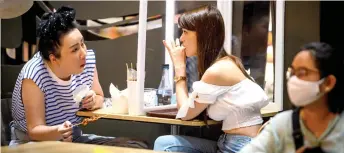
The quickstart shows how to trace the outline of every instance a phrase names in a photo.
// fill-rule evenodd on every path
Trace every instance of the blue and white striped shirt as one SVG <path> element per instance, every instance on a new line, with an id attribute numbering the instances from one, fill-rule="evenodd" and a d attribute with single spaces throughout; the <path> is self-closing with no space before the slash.
<path id="1" fill-rule="evenodd" d="M 75 89 L 79 86 L 84 84 L 89 86 L 91 88 L 93 81 L 95 67 L 96 63 L 95 56 L 93 50 L 87 50 L 86 60 L 86 64 L 82 73 L 76 75 L 72 75 L 70 81 L 63 81 L 57 78 L 51 70 L 45 65 L 43 60 L 39 52 L 34 55 L 33 58 L 26 63 L 19 74 L 14 89 L 12 99 L 12 114 L 15 126 L 26 133 L 27 127 L 25 115 L 24 105 L 23 105 L 21 92 L 22 82 L 25 79 L 31 79 L 40 89 L 44 93 L 45 103 L 45 117 L 47 126 L 52 126 L 61 124 L 67 120 L 74 124 L 81 121 L 80 117 L 76 116 L 76 112 L 79 110 L 79 106 L 75 105 L 72 94 Z"/>

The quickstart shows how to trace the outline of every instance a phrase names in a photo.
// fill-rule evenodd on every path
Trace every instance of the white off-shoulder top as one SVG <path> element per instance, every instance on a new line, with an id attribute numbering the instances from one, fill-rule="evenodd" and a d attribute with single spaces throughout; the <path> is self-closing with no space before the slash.
<path id="1" fill-rule="evenodd" d="M 248 79 L 246 79 L 232 86 L 220 86 L 206 83 L 202 81 L 197 81 L 193 83 L 193 91 L 189 97 L 188 101 L 182 105 L 177 114 L 176 118 L 181 118 L 185 117 L 189 108 L 195 108 L 194 102 L 211 104 L 207 107 L 208 116 L 212 119 L 218 121 L 223 121 L 222 130 L 229 130 L 237 128 L 251 126 L 260 124 L 263 122 L 260 111 L 264 107 L 269 103 L 268 97 L 264 91 L 260 86 Z"/>

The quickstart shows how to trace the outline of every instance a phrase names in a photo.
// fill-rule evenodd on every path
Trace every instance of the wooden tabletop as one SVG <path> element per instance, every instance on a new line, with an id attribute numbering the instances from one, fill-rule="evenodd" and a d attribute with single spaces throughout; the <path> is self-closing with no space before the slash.
<path id="1" fill-rule="evenodd" d="M 92 111 L 78 111 L 76 115 L 86 117 L 99 116 L 103 116 L 102 118 L 112 119 L 121 120 L 135 121 L 142 122 L 156 123 L 165 124 L 177 125 L 192 126 L 205 126 L 204 122 L 199 120 L 185 121 L 177 119 L 161 118 L 157 117 L 143 116 L 133 116 L 125 114 L 118 114 L 112 113 L 112 107 L 106 107 L 108 108 L 103 108 L 98 110 Z M 270 105 L 270 104 L 266 107 L 264 107 L 261 111 L 263 117 L 269 117 L 273 116 L 278 113 L 277 108 L 275 105 Z M 221 122 L 216 121 L 212 120 L 208 120 L 208 125 L 220 124 Z"/>
<path id="2" fill-rule="evenodd" d="M 97 145 L 85 144 L 75 143 L 71 143 L 56 141 L 47 141 L 45 142 L 40 142 L 23 144 L 16 147 L 1 147 L 1 152 L 4 153 L 159 153 L 151 150 L 141 149 L 126 148 L 120 147 L 114 147 Z"/>
<path id="3" fill-rule="evenodd" d="M 103 108 L 98 110 L 92 111 L 78 111 L 77 114 L 79 116 L 89 117 L 96 116 L 103 116 L 102 118 L 112 119 L 123 120 L 133 121 L 146 122 L 152 123 L 169 124 L 175 125 L 194 126 L 205 126 L 205 124 L 204 122 L 199 120 L 185 121 L 177 119 L 161 118 L 157 117 L 143 116 L 133 116 L 126 114 L 118 114 L 112 113 L 112 107 L 107 107 L 109 108 Z M 208 122 L 208 126 L 209 125 L 219 124 L 220 122 L 209 120 Z"/>

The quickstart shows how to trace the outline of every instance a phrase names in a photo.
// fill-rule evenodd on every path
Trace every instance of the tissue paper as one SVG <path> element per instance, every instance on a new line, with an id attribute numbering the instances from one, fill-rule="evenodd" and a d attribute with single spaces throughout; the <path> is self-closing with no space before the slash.
<path id="1" fill-rule="evenodd" d="M 110 90 L 109 90 L 111 97 L 112 105 L 112 109 L 113 113 L 122 114 L 128 114 L 128 101 L 127 97 L 128 97 L 126 90 L 121 91 L 117 88 L 111 83 L 110 86 Z"/>
<path id="2" fill-rule="evenodd" d="M 109 90 L 110 92 L 111 97 L 115 97 L 120 95 L 120 93 L 119 89 L 117 89 L 111 82 Z"/>
<path id="3" fill-rule="evenodd" d="M 82 100 L 83 98 L 87 96 L 90 90 L 90 88 L 86 85 L 82 85 L 78 87 L 73 91 L 72 95 L 73 93 L 73 100 L 75 101 L 75 105 L 78 106 L 79 106 L 79 104 Z"/>

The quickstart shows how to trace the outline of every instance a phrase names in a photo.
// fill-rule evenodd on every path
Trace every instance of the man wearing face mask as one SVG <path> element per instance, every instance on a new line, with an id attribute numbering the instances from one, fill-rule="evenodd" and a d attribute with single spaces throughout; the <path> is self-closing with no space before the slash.
<path id="1" fill-rule="evenodd" d="M 316 152 L 323 152 L 340 153 L 344 152 L 344 112 L 344 105 L 342 96 L 344 88 L 344 70 L 338 67 L 344 66 L 344 61 L 342 53 L 338 50 L 334 50 L 331 46 L 325 43 L 314 42 L 307 44 L 301 48 L 301 51 L 295 56 L 291 66 L 287 73 L 288 83 L 287 81 L 288 92 L 291 102 L 298 107 L 294 110 L 286 111 L 276 115 L 258 136 L 252 140 L 250 144 L 246 145 L 240 152 L 248 153 L 261 152 L 286 153 L 295 152 L 299 153 Z"/>

